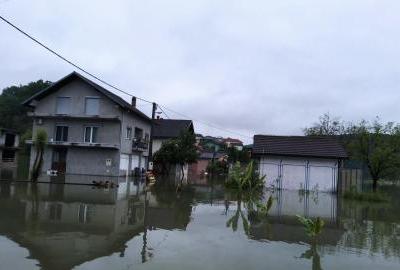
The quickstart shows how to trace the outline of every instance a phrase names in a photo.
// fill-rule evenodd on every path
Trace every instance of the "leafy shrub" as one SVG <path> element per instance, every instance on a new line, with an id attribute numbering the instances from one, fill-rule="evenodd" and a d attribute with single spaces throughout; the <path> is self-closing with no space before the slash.
<path id="1" fill-rule="evenodd" d="M 313 219 L 297 215 L 299 222 L 303 224 L 305 228 L 306 234 L 311 237 L 315 237 L 321 233 L 324 225 L 325 224 L 323 220 L 319 217 L 313 220 Z"/>
<path id="2" fill-rule="evenodd" d="M 252 161 L 243 169 L 238 161 L 236 162 L 229 174 L 228 180 L 225 185 L 229 188 L 236 189 L 239 191 L 263 189 L 264 185 L 264 180 L 265 176 L 261 177 L 259 175 L 256 171 L 254 166 L 254 162 Z"/>

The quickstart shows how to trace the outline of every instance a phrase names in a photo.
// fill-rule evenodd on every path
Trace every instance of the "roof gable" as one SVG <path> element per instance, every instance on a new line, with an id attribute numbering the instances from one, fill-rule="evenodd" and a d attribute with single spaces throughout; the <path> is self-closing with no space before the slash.
<path id="1" fill-rule="evenodd" d="M 148 116 L 133 106 L 117 95 L 108 90 L 74 71 L 68 75 L 50 85 L 50 86 L 39 92 L 23 102 L 22 104 L 26 106 L 30 106 L 31 102 L 35 100 L 40 100 L 48 95 L 57 91 L 62 87 L 75 80 L 79 80 L 89 85 L 94 89 L 104 95 L 112 101 L 124 109 L 128 111 L 133 113 L 143 119 L 148 121 L 152 121 Z"/>
<path id="2" fill-rule="evenodd" d="M 258 135 L 254 136 L 253 154 L 258 155 L 271 155 L 294 156 L 312 157 L 331 158 L 347 158 L 348 156 L 345 150 L 336 138 L 325 136 L 280 136 Z"/>
<path id="3" fill-rule="evenodd" d="M 190 120 L 167 119 L 166 119 L 157 119 L 153 121 L 153 137 L 162 139 L 177 138 L 180 134 L 183 130 L 184 131 L 188 130 L 193 132 L 193 122 Z"/>

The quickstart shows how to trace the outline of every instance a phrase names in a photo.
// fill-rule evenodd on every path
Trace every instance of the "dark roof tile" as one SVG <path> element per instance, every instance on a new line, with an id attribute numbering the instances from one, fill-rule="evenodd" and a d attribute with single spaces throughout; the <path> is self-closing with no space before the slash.
<path id="1" fill-rule="evenodd" d="M 180 134 L 183 131 L 188 130 L 193 131 L 193 124 L 191 120 L 187 120 L 167 119 L 157 119 L 153 121 L 153 137 L 162 139 L 177 138 Z"/>
<path id="2" fill-rule="evenodd" d="M 347 158 L 348 156 L 345 150 L 336 138 L 325 136 L 281 136 L 259 135 L 254 136 L 253 154 L 258 155 L 263 155 L 261 154 L 270 155 L 295 156 L 329 158 Z"/>

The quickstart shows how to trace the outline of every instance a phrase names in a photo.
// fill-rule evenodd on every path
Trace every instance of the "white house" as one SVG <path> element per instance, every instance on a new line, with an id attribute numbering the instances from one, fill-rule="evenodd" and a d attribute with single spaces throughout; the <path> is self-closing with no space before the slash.
<path id="1" fill-rule="evenodd" d="M 291 190 L 300 190 L 332 192 L 337 192 L 339 177 L 339 170 L 342 160 L 347 158 L 347 154 L 343 147 L 335 138 L 318 136 L 282 136 L 254 135 L 253 156 L 259 163 L 259 171 L 261 175 L 266 177 L 265 182 L 267 187 Z"/>

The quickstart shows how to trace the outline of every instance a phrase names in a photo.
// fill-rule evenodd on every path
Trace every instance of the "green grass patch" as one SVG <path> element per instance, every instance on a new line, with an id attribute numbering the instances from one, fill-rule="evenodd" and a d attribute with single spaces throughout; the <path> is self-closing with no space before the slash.
<path id="1" fill-rule="evenodd" d="M 349 199 L 361 201 L 376 202 L 388 202 L 390 201 L 390 197 L 387 194 L 379 192 L 362 192 L 346 191 L 343 195 L 343 196 L 345 199 Z"/>

